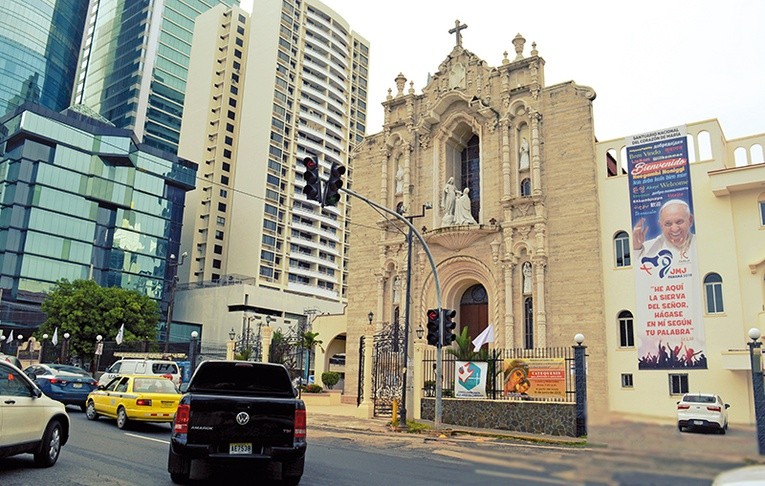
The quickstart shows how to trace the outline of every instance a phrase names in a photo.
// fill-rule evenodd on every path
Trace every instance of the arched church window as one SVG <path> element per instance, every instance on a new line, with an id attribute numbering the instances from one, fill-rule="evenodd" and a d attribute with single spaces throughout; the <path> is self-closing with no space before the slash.
<path id="1" fill-rule="evenodd" d="M 520 192 L 522 197 L 530 197 L 531 195 L 531 183 L 530 178 L 524 178 L 521 182 Z"/>
<path id="2" fill-rule="evenodd" d="M 533 311 L 533 301 L 531 297 L 524 299 L 524 336 L 523 334 L 524 342 L 524 349 L 533 349 L 534 347 Z"/>
<path id="3" fill-rule="evenodd" d="M 480 214 L 480 200 L 481 196 L 480 187 L 480 148 L 479 144 L 480 140 L 477 135 L 473 135 L 460 155 L 461 165 L 461 190 L 468 189 L 471 202 L 471 213 L 474 219 L 480 222 L 479 216 Z"/>

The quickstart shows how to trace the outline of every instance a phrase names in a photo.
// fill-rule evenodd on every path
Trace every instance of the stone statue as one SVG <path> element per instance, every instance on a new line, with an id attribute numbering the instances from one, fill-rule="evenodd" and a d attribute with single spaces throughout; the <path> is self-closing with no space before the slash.
<path id="1" fill-rule="evenodd" d="M 532 267 L 530 262 L 524 262 L 522 271 L 523 275 L 523 294 L 531 294 L 532 290 Z"/>
<path id="2" fill-rule="evenodd" d="M 393 303 L 399 303 L 400 301 L 400 290 L 401 284 L 400 280 L 398 276 L 395 276 L 393 282 Z"/>
<path id="3" fill-rule="evenodd" d="M 527 139 L 523 138 L 520 146 L 519 159 L 519 170 L 524 170 L 528 169 L 530 165 L 529 152 L 529 145 Z"/>
<path id="4" fill-rule="evenodd" d="M 448 226 L 454 224 L 455 220 L 454 214 L 455 212 L 455 207 L 457 192 L 454 182 L 454 177 L 450 177 L 446 183 L 443 191 L 442 206 L 444 211 L 442 221 L 442 226 Z"/>
<path id="5" fill-rule="evenodd" d="M 455 205 L 454 224 L 461 225 L 478 224 L 471 214 L 471 201 L 469 195 L 469 188 L 465 188 L 457 200 Z"/>
<path id="6" fill-rule="evenodd" d="M 395 175 L 395 194 L 399 194 L 403 193 L 404 183 L 404 174 L 402 166 L 399 164 L 397 171 Z"/>

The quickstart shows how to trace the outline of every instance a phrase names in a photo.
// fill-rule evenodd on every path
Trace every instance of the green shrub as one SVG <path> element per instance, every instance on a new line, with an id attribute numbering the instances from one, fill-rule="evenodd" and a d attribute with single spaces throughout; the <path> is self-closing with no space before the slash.
<path id="1" fill-rule="evenodd" d="M 321 385 L 315 384 L 310 384 L 303 387 L 303 392 L 308 393 L 322 393 L 323 389 Z"/>
<path id="2" fill-rule="evenodd" d="M 331 390 L 340 380 L 340 374 L 337 372 L 329 371 L 327 372 L 323 372 L 321 376 L 322 381 L 327 388 Z"/>

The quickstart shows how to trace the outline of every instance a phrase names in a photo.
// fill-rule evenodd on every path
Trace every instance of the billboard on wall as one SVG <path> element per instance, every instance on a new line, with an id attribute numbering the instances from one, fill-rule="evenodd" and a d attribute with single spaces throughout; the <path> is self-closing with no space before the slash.
<path id="1" fill-rule="evenodd" d="M 455 378 L 455 396 L 458 398 L 486 398 L 486 389 L 488 362 L 456 361 L 455 364 L 456 369 Z"/>
<path id="2" fill-rule="evenodd" d="M 504 385 L 504 396 L 511 398 L 523 399 L 536 398 L 566 398 L 566 367 L 564 358 L 519 358 L 511 359 L 504 359 L 503 367 Z"/>
<path id="3" fill-rule="evenodd" d="M 636 281 L 635 335 L 640 369 L 707 368 L 702 317 L 702 293 L 698 262 L 688 151 L 685 127 L 680 126 L 626 138 L 632 228 L 632 260 Z"/>

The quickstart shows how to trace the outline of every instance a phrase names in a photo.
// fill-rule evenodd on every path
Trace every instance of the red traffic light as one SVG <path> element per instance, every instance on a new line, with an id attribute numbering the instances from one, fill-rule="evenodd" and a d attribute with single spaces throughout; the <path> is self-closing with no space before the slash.
<path id="1" fill-rule="evenodd" d="M 316 168 L 317 168 L 317 162 L 311 157 L 305 157 L 303 161 L 305 166 L 308 170 L 312 170 Z"/>
<path id="2" fill-rule="evenodd" d="M 429 309 L 427 316 L 429 320 L 433 321 L 437 320 L 438 314 L 436 310 L 435 309 L 431 309 L 430 311 Z"/>

